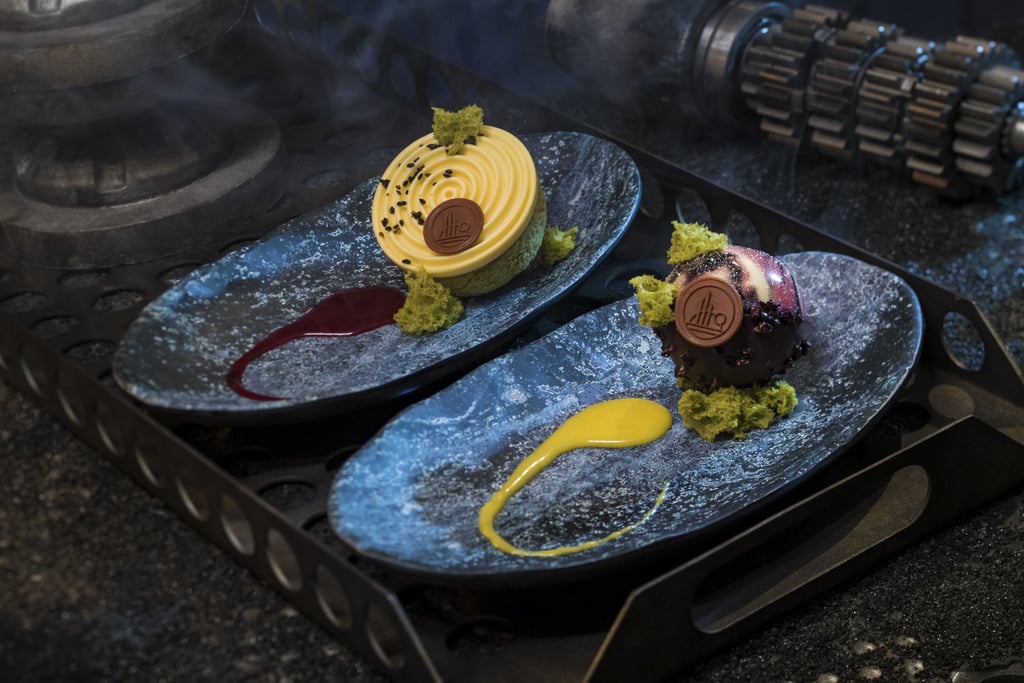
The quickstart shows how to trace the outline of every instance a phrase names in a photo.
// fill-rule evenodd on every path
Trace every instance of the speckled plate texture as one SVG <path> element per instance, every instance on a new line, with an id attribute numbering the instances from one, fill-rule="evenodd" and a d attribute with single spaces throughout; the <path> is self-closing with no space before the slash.
<path id="1" fill-rule="evenodd" d="M 444 390 L 398 414 L 339 470 L 329 500 L 329 520 L 338 535 L 363 555 L 399 570 L 446 579 L 538 580 L 548 573 L 596 566 L 632 553 L 671 542 L 730 518 L 800 480 L 846 448 L 884 410 L 907 379 L 918 357 L 923 330 L 921 310 L 911 287 L 890 272 L 841 255 L 807 251 L 782 258 L 801 287 L 808 317 L 802 329 L 813 348 L 785 375 L 798 392 L 799 405 L 791 416 L 742 440 L 719 440 L 709 445 L 683 426 L 675 408 L 678 397 L 671 360 L 662 357 L 656 334 L 635 322 L 639 313 L 633 298 L 609 304 L 518 350 L 487 363 Z M 521 461 L 569 417 L 590 404 L 619 397 L 644 397 L 669 407 L 675 418 L 669 433 L 649 445 L 623 449 L 580 448 L 560 456 L 512 498 L 496 519 L 496 530 L 516 547 L 531 549 L 572 545 L 600 537 L 640 520 L 667 483 L 667 498 L 646 521 L 617 539 L 587 551 L 550 558 L 513 555 L 495 549 L 477 530 L 478 511 Z"/>
<path id="2" fill-rule="evenodd" d="M 546 272 L 536 265 L 499 290 L 465 301 L 465 316 L 448 330 L 420 337 L 404 334 L 393 324 L 351 337 L 310 337 L 293 341 L 258 358 L 245 373 L 246 388 L 260 394 L 287 398 L 277 401 L 250 400 L 235 393 L 224 380 L 233 362 L 259 340 L 305 313 L 321 300 L 342 289 L 385 284 L 405 291 L 402 273 L 380 250 L 369 224 L 376 179 L 368 180 L 339 201 L 281 226 L 265 238 L 192 273 L 147 306 L 129 328 L 114 359 L 114 377 L 124 390 L 147 405 L 220 421 L 343 408 L 391 398 L 417 386 L 430 372 L 432 380 L 459 367 L 452 359 L 463 361 L 490 350 L 492 343 L 569 292 L 612 250 L 636 215 L 640 195 L 639 174 L 631 158 L 616 145 L 584 134 L 557 132 L 522 137 L 533 156 L 548 203 L 548 223 L 564 229 L 579 227 L 576 250 L 565 260 Z"/>

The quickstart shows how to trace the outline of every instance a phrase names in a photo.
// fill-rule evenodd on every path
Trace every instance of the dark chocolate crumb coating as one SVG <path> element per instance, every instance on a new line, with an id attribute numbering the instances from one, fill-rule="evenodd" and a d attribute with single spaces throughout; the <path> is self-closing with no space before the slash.
<path id="1" fill-rule="evenodd" d="M 783 373 L 798 358 L 807 352 L 810 344 L 800 336 L 798 328 L 805 317 L 796 284 L 783 265 L 770 254 L 738 246 L 730 246 L 723 250 L 708 253 L 677 266 L 668 278 L 681 290 L 695 279 L 709 275 L 725 281 L 735 288 L 742 301 L 743 317 L 738 330 L 730 339 L 716 346 L 699 346 L 686 340 L 674 324 L 659 326 L 655 330 L 662 342 L 662 354 L 672 358 L 676 367 L 676 376 L 708 389 L 726 386 L 745 387 L 768 382 L 775 376 Z"/>

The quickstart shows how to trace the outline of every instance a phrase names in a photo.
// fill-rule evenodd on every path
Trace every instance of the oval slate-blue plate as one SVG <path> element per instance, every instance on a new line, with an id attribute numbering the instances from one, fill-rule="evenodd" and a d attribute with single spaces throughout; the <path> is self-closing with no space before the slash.
<path id="1" fill-rule="evenodd" d="M 445 580 L 536 581 L 569 570 L 591 569 L 635 552 L 677 541 L 735 516 L 795 484 L 849 446 L 886 408 L 907 379 L 918 358 L 923 331 L 922 313 L 913 290 L 894 274 L 843 255 L 807 251 L 782 258 L 801 287 L 808 317 L 801 330 L 813 348 L 785 374 L 800 398 L 795 413 L 767 429 L 752 431 L 747 439 L 705 442 L 681 424 L 675 406 L 678 396 L 671 361 L 660 356 L 660 343 L 652 331 L 637 324 L 638 310 L 632 297 L 593 311 L 525 347 L 487 363 L 445 389 L 399 413 L 341 467 L 331 489 L 328 519 L 339 537 L 359 553 L 396 570 Z M 651 444 L 627 449 L 581 448 L 560 456 L 513 497 L 496 519 L 496 530 L 516 547 L 534 549 L 573 545 L 601 537 L 640 520 L 667 483 L 667 497 L 649 518 L 621 537 L 586 551 L 552 558 L 512 555 L 494 548 L 477 530 L 478 510 L 503 483 L 516 465 L 570 416 L 598 401 L 628 396 L 652 399 L 668 407 L 675 417 L 669 433 Z"/>
<path id="2" fill-rule="evenodd" d="M 149 406 L 209 420 L 227 422 L 338 411 L 394 397 L 458 369 L 493 350 L 514 331 L 570 291 L 612 250 L 635 216 L 641 195 L 638 169 L 625 151 L 609 142 L 579 133 L 557 132 L 522 136 L 533 157 L 548 204 L 548 223 L 564 229 L 579 227 L 577 247 L 568 258 L 547 271 L 535 266 L 498 291 L 465 301 L 465 317 L 447 330 L 420 337 L 405 334 L 392 324 L 352 337 L 310 337 L 293 341 L 258 358 L 245 373 L 246 389 L 283 400 L 264 401 L 241 397 L 225 381 L 232 364 L 259 340 L 301 316 L 328 295 L 347 288 L 383 285 L 405 290 L 401 271 L 381 252 L 368 222 L 376 179 L 366 181 L 337 202 L 285 224 L 258 242 L 198 269 L 148 305 L 129 328 L 113 360 L 114 376 L 123 390 Z"/>

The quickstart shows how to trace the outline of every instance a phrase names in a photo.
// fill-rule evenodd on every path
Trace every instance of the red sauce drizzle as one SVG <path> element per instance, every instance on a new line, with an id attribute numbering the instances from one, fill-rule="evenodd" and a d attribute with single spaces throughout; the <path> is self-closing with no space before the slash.
<path id="1" fill-rule="evenodd" d="M 243 383 L 243 376 L 249 364 L 266 353 L 299 338 L 314 336 L 354 336 L 394 322 L 394 315 L 404 303 L 404 294 L 398 290 L 384 286 L 344 289 L 324 299 L 298 319 L 276 330 L 256 344 L 233 363 L 226 377 L 227 385 L 239 395 L 252 400 L 269 401 L 284 400 L 279 397 L 264 395 L 247 389 Z"/>

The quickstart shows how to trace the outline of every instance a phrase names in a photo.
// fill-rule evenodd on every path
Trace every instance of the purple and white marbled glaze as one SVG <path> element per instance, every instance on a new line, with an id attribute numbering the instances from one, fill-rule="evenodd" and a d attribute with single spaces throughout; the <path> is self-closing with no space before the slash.
<path id="1" fill-rule="evenodd" d="M 677 375 L 706 388 L 713 389 L 722 386 L 748 386 L 765 383 L 783 372 L 809 348 L 809 342 L 800 336 L 798 329 L 806 315 L 796 282 L 786 267 L 773 256 L 765 252 L 741 246 L 731 245 L 722 250 L 708 253 L 677 265 L 668 278 L 681 290 L 696 278 L 711 276 L 726 282 L 738 292 L 743 305 L 743 319 L 737 332 L 724 343 L 711 347 L 699 347 L 687 342 L 674 325 L 661 326 L 655 330 L 662 342 L 662 353 L 674 360 Z"/>

